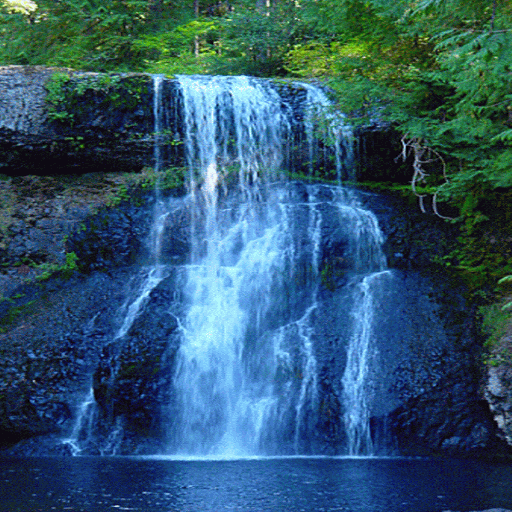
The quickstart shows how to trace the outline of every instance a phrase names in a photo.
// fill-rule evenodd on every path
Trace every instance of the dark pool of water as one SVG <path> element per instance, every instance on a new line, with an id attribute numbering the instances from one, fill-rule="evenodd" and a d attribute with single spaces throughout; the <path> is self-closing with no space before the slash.
<path id="1" fill-rule="evenodd" d="M 434 512 L 446 510 L 464 511 L 497 507 L 512 508 L 512 464 L 493 464 L 471 461 L 415 459 L 366 459 L 298 458 L 206 461 L 184 461 L 157 459 L 76 457 L 72 458 L 0 458 L 0 512 L 71 511 L 139 511 L 143 512 L 248 511 L 296 512 L 305 511 L 384 512 Z"/>

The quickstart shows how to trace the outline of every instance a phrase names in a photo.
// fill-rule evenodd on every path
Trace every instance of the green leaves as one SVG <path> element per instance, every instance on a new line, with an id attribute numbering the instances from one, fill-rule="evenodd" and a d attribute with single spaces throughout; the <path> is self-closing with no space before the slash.
<path id="1" fill-rule="evenodd" d="M 155 29 L 155 17 L 151 8 L 152 2 L 137 0 L 105 0 L 101 2 L 96 0 L 37 0 L 38 9 L 29 17 L 6 13 L 0 19 L 0 30 L 10 35 L 3 38 L 4 44 L 0 46 L 0 59 L 4 62 L 16 64 L 38 64 L 71 67 L 76 69 L 100 71 L 113 70 L 136 70 L 142 68 L 148 53 L 134 45 L 134 41 L 146 31 Z M 161 1 L 162 8 L 171 2 Z"/>

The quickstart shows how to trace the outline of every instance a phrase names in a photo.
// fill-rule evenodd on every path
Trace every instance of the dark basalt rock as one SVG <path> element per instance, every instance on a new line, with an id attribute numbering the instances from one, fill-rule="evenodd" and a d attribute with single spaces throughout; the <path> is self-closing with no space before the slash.
<path id="1" fill-rule="evenodd" d="M 79 73 L 69 70 L 38 67 L 9 66 L 0 68 L 0 168 L 4 174 L 18 175 L 21 168 L 25 174 L 50 174 L 69 173 L 71 169 L 81 173 L 109 169 L 120 171 L 133 171 L 151 164 L 153 150 L 152 84 L 150 75 L 127 74 L 123 75 L 103 75 L 88 73 Z M 57 89 L 57 98 L 52 106 L 48 101 L 51 97 L 48 92 L 50 88 Z M 68 77 L 56 86 L 52 81 L 55 76 Z"/>
<path id="2" fill-rule="evenodd" d="M 167 218 L 161 257 L 170 272 L 150 293 L 140 313 L 123 337 L 118 335 L 129 296 L 143 279 L 144 265 L 150 264 L 151 228 L 155 202 L 150 193 L 135 204 L 124 203 L 83 218 L 83 228 L 69 234 L 65 249 L 76 254 L 81 273 L 9 290 L 13 302 L 0 304 L 7 328 L 0 335 L 0 438 L 5 447 L 29 438 L 10 453 L 63 453 L 61 438 L 73 428 L 78 405 L 92 384 L 97 405 L 96 443 L 88 448 L 89 453 L 99 453 L 117 427 L 123 431 L 120 453 L 154 452 L 167 441 L 165 427 L 175 414 L 171 385 L 180 335 L 176 319 L 169 312 L 180 276 L 180 266 L 189 260 L 191 218 L 184 199 L 176 198 L 177 206 Z M 382 289 L 376 318 L 379 333 L 372 370 L 372 426 L 375 442 L 397 453 L 416 454 L 493 455 L 506 452 L 486 402 L 481 397 L 480 343 L 475 322 L 475 306 L 467 301 L 464 286 L 432 260 L 447 253 L 453 236 L 452 227 L 433 216 L 420 215 L 415 206 L 394 195 L 361 193 L 361 203 L 376 213 L 386 238 L 384 246 L 389 267 L 388 286 Z M 153 163 L 154 149 L 151 76 L 144 75 L 118 75 L 114 82 L 100 87 L 95 75 L 69 73 L 63 89 L 68 101 L 60 119 L 49 116 L 46 87 L 56 70 L 10 67 L 0 69 L 0 166 L 3 173 L 37 173 L 99 169 L 136 170 Z M 309 415 L 298 437 L 304 453 L 338 454 L 344 445 L 341 375 L 345 366 L 347 341 L 339 334 L 351 306 L 348 274 L 353 265 L 344 230 L 328 203 L 330 187 L 319 188 L 324 217 L 318 269 L 312 269 L 307 258 L 299 258 L 290 273 L 295 279 L 285 290 L 283 301 L 264 319 L 269 331 L 302 316 L 315 271 L 320 275 L 315 346 L 318 369 L 318 410 Z M 181 165 L 184 161 L 178 104 L 181 100 L 172 80 L 164 80 L 164 95 L 176 98 L 165 110 L 170 130 L 162 152 L 163 165 Z M 32 226 L 15 226 L 10 253 L 41 258 L 53 226 L 50 220 L 37 218 Z M 298 110 L 292 138 L 299 145 L 305 139 L 298 106 L 304 99 L 304 90 L 287 84 L 278 87 L 283 99 L 282 109 Z M 307 249 L 308 206 L 296 208 L 294 251 Z M 297 183 L 289 187 L 290 199 L 306 199 L 306 185 Z M 300 149 L 288 156 L 291 169 L 300 170 L 304 160 Z M 292 407 L 284 413 L 283 423 L 292 427 L 296 412 Z M 293 440 L 288 438 L 280 449 L 293 453 Z M 291 392 L 297 393 L 301 382 L 297 377 Z M 301 356 L 298 349 L 289 353 L 298 361 Z M 278 280 L 270 289 L 283 291 Z"/>
<path id="3" fill-rule="evenodd" d="M 120 171 L 136 171 L 155 164 L 155 141 L 160 145 L 161 168 L 183 166 L 185 161 L 182 110 L 182 98 L 177 80 L 164 78 L 162 88 L 162 103 L 160 107 L 164 128 L 161 134 L 155 135 L 154 108 L 155 93 L 152 75 L 143 74 L 109 74 L 76 72 L 71 70 L 20 66 L 0 67 L 0 169 L 4 174 L 17 175 L 22 168 L 24 174 L 53 174 L 97 172 L 106 169 Z M 305 108 L 307 96 L 305 86 L 294 82 L 283 83 L 266 81 L 281 95 L 281 108 L 289 122 L 287 147 L 294 149 L 285 151 L 283 166 L 293 173 L 309 172 L 311 165 L 325 177 L 336 179 L 333 162 L 335 158 L 332 150 L 319 141 L 313 162 L 309 162 L 308 139 L 304 125 Z"/>
<path id="4" fill-rule="evenodd" d="M 138 453 L 144 452 L 149 447 L 154 451 L 156 441 L 165 439 L 165 426 L 172 402 L 171 390 L 175 354 L 179 346 L 179 341 L 177 321 L 168 311 L 169 304 L 172 302 L 176 287 L 175 280 L 172 275 L 166 278 L 152 291 L 142 312 L 134 321 L 129 330 L 121 339 L 115 339 L 104 347 L 93 379 L 94 395 L 100 410 L 98 431 L 101 435 L 103 425 L 105 432 L 109 432 L 109 427 L 120 420 L 123 426 L 123 443 L 122 452 L 133 453 L 133 446 Z"/>
<path id="5" fill-rule="evenodd" d="M 151 292 L 124 337 L 117 337 L 129 298 L 145 278 L 144 266 L 125 267 L 133 262 L 143 262 L 154 207 L 150 199 L 140 206 L 126 206 L 91 218 L 86 229 L 68 240 L 88 274 L 78 275 L 67 281 L 51 281 L 28 297 L 35 301 L 35 311 L 30 312 L 6 334 L 0 335 L 2 346 L 9 349 L 2 358 L 1 409 L 0 431 L 5 446 L 18 443 L 11 453 L 63 453 L 61 439 L 72 429 L 79 403 L 92 383 L 98 408 L 94 443 L 86 451 L 97 454 L 118 426 L 123 432 L 116 453 L 154 453 L 167 443 L 167 427 L 176 415 L 173 402 L 172 383 L 176 352 L 179 346 L 179 331 L 176 318 L 169 313 L 188 254 L 186 201 L 168 222 L 169 241 L 161 252 L 168 274 Z M 411 220 L 415 215 L 395 198 L 367 195 L 364 201 L 375 209 L 388 238 L 386 244 L 388 254 L 399 249 L 410 256 L 397 259 L 391 267 L 384 297 L 376 297 L 381 305 L 376 313 L 379 333 L 371 375 L 373 404 L 371 425 L 376 444 L 395 453 L 416 454 L 487 455 L 505 453 L 488 407 L 480 394 L 479 343 L 471 308 L 464 298 L 464 288 L 440 269 L 433 273 L 425 250 L 419 258 L 405 243 L 417 228 L 435 235 L 434 254 L 446 234 L 425 219 Z M 344 448 L 344 437 L 341 377 L 346 361 L 346 340 L 338 335 L 350 301 L 343 263 L 346 248 L 343 233 L 327 220 L 323 227 L 321 269 L 334 264 L 332 274 L 323 280 L 318 299 L 315 343 L 318 368 L 318 410 L 308 418 L 298 436 L 304 453 L 337 454 Z M 295 288 L 289 290 L 288 302 L 265 319 L 270 329 L 277 328 L 280 322 L 299 318 L 304 307 L 305 286 L 310 280 L 307 264 L 297 261 Z M 297 208 L 297 249 L 307 243 L 299 228 L 303 212 Z M 291 193 L 299 198 L 304 185 L 295 184 Z M 293 427 L 295 409 L 282 419 Z M 408 221 L 395 222 L 396 207 Z M 293 452 L 293 446 L 284 444 L 278 447 Z M 20 445 L 21 439 L 34 439 Z M 299 359 L 300 353 L 289 352 Z M 327 212 L 326 219 L 335 217 Z"/>

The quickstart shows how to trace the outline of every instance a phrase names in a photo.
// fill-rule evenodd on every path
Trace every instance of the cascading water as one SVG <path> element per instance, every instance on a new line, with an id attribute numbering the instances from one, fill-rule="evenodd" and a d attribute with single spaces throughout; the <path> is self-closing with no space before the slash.
<path id="1" fill-rule="evenodd" d="M 337 181 L 346 180 L 354 181 L 353 171 L 354 165 L 353 142 L 353 135 L 351 129 L 344 121 L 344 117 L 338 112 L 332 112 L 332 103 L 322 89 L 303 82 L 302 86 L 307 90 L 307 101 L 308 107 L 305 117 L 305 126 L 308 145 L 309 170 L 311 175 L 315 175 L 316 167 L 328 158 L 326 154 L 332 147 L 334 151 L 336 175 Z M 321 151 L 325 154 L 321 157 L 317 154 L 320 150 L 317 140 L 319 136 L 323 139 L 329 141 L 332 146 L 324 146 Z"/>
<path id="2" fill-rule="evenodd" d="M 112 345 L 120 345 L 137 317 L 143 309 L 149 298 L 151 293 L 166 276 L 165 270 L 160 261 L 162 239 L 165 222 L 170 210 L 170 205 L 166 205 L 159 196 L 157 183 L 152 227 L 150 235 L 150 265 L 141 269 L 141 275 L 137 275 L 135 280 L 138 284 L 127 296 L 126 300 L 118 313 L 121 322 L 112 339 Z M 69 446 L 73 455 L 79 455 L 86 447 L 92 443 L 95 435 L 95 424 L 98 414 L 97 406 L 94 396 L 94 390 L 91 386 L 82 402 L 79 404 L 75 421 L 69 436 L 62 441 Z M 153 82 L 154 152 L 154 171 L 159 172 L 161 168 L 162 101 L 162 93 L 163 75 L 154 75 Z M 108 436 L 104 445 L 97 448 L 102 455 L 114 455 L 122 441 L 123 432 L 122 423 L 119 418 Z M 117 371 L 116 363 L 117 359 L 116 354 L 121 350 L 117 346 L 113 352 L 111 373 L 114 377 Z"/>
<path id="3" fill-rule="evenodd" d="M 385 260 L 381 250 L 382 238 L 375 216 L 361 206 L 354 192 L 338 186 L 306 184 L 285 180 L 288 164 L 296 161 L 291 146 L 301 143 L 304 158 L 317 165 L 321 155 L 325 166 L 332 156 L 337 177 L 347 177 L 352 157 L 350 132 L 339 117 L 327 116 L 327 128 L 318 128 L 320 111 L 329 105 L 325 94 L 311 85 L 302 85 L 303 111 L 299 114 L 272 82 L 244 77 L 183 77 L 178 77 L 178 99 L 174 98 L 174 108 L 179 104 L 181 131 L 178 135 L 189 172 L 188 195 L 185 200 L 190 227 L 190 253 L 183 264 L 168 264 L 165 238 L 176 204 L 156 189 L 148 265 L 137 270 L 131 292 L 120 310 L 118 328 L 113 334 L 110 352 L 113 367 L 107 370 L 112 388 L 118 371 L 117 356 L 130 341 L 130 329 L 139 316 L 147 313 L 154 291 L 172 277 L 175 297 L 165 313 L 178 324 L 179 348 L 171 357 L 170 401 L 163 408 L 165 454 L 189 456 L 234 456 L 304 454 L 320 453 L 329 441 L 332 453 L 371 454 L 373 450 L 369 424 L 371 412 L 370 380 L 376 289 L 385 285 Z M 338 287 L 342 291 L 332 333 L 347 344 L 331 350 L 347 353 L 343 371 L 324 378 L 333 357 L 319 342 L 328 296 Z M 154 170 L 163 171 L 166 150 L 161 134 L 168 132 L 163 76 L 154 76 Z M 122 413 L 113 417 L 98 451 L 111 455 L 123 450 L 124 422 Z M 92 391 L 85 399 L 72 437 L 75 448 L 84 437 L 83 427 L 93 431 L 88 417 L 95 408 Z M 319 129 L 334 143 L 332 148 L 316 139 Z"/>
<path id="4" fill-rule="evenodd" d="M 154 128 L 154 136 L 155 142 L 153 146 L 154 160 L 154 170 L 157 172 L 161 171 L 162 157 L 161 138 L 162 134 L 162 125 L 163 117 L 162 113 L 163 109 L 163 97 L 162 92 L 164 76 L 162 75 L 155 75 L 153 78 L 153 106 Z"/>
<path id="5" fill-rule="evenodd" d="M 287 232 L 286 221 L 274 203 L 262 200 L 265 193 L 261 172 L 275 177 L 282 159 L 282 147 L 288 119 L 282 115 L 277 93 L 265 83 L 241 77 L 227 79 L 218 77 L 195 78 L 181 77 L 179 81 L 184 99 L 185 142 L 195 220 L 191 264 L 187 270 L 186 294 L 190 308 L 182 323 L 183 340 L 179 351 L 175 382 L 180 418 L 175 429 L 173 443 L 175 449 L 188 454 L 203 455 L 211 453 L 234 454 L 257 453 L 259 431 L 272 398 L 269 382 L 252 382 L 247 353 L 248 337 L 259 335 L 270 304 L 270 294 L 278 276 L 284 272 L 288 262 L 285 251 Z M 235 174 L 234 200 L 219 196 L 232 187 L 230 174 Z"/>
<path id="6" fill-rule="evenodd" d="M 275 182 L 280 176 L 280 166 L 285 159 L 291 122 L 271 84 L 244 77 L 181 77 L 179 81 L 183 95 L 186 155 L 190 173 L 191 202 L 194 213 L 192 261 L 186 270 L 185 299 L 189 311 L 180 320 L 182 342 L 178 354 L 174 380 L 178 417 L 173 421 L 169 452 L 198 456 L 210 455 L 233 456 L 308 452 L 307 439 L 318 420 L 318 368 L 315 344 L 315 325 L 321 276 L 322 226 L 326 215 L 335 211 L 342 223 L 349 223 L 345 235 L 349 241 L 346 255 L 354 289 L 370 288 L 371 274 L 382 272 L 385 264 L 380 247 L 382 238 L 374 216 L 360 207 L 352 195 L 329 187 L 330 200 L 316 198 L 321 187 L 311 185 L 298 195 L 289 184 Z M 367 291 L 362 302 L 354 291 L 354 306 L 346 374 L 343 381 L 348 453 L 362 454 L 371 452 L 370 443 L 362 444 L 360 431 L 369 432 L 368 407 L 363 398 L 369 352 L 372 299 Z M 335 152 L 339 169 L 351 159 L 349 138 L 339 135 L 346 130 L 338 121 L 336 146 L 346 148 Z M 308 111 L 306 131 L 310 156 L 314 155 L 313 118 L 319 113 Z M 326 106 L 326 96 L 307 86 L 308 104 Z"/>
<path id="7" fill-rule="evenodd" d="M 382 285 L 382 280 L 390 271 L 372 272 L 364 277 L 356 285 L 353 293 L 354 307 L 352 312 L 353 320 L 352 331 L 348 347 L 346 368 L 342 378 L 345 410 L 344 421 L 347 439 L 347 450 L 349 455 L 371 455 L 375 453 L 370 428 L 370 410 L 369 405 L 370 399 L 368 385 L 368 376 L 372 359 L 372 338 L 375 334 L 373 328 L 373 314 L 376 306 L 373 293 L 374 288 Z"/>

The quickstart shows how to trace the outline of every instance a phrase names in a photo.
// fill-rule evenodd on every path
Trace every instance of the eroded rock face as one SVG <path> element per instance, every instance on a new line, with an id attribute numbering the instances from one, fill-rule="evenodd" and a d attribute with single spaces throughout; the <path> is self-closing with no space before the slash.
<path id="1" fill-rule="evenodd" d="M 33 442 L 19 446 L 18 453 L 48 453 L 63 448 L 60 440 L 72 430 L 80 402 L 92 385 L 97 403 L 96 440 L 87 447 L 88 453 L 100 453 L 98 446 L 106 446 L 112 433 L 122 426 L 123 438 L 115 453 L 158 453 L 166 439 L 165 427 L 173 415 L 172 379 L 180 335 L 176 312 L 169 314 L 169 305 L 178 303 L 180 267 L 187 262 L 189 247 L 187 237 L 189 222 L 186 203 L 177 198 L 176 208 L 167 226 L 162 260 L 173 270 L 152 289 L 142 310 L 119 341 L 122 316 L 144 278 L 145 248 L 149 242 L 152 217 L 151 200 L 141 207 L 101 213 L 83 224 L 87 228 L 68 240 L 87 271 L 66 282 L 47 282 L 41 293 L 27 294 L 23 318 L 1 337 L 4 350 L 1 412 L 0 432 L 7 443 L 32 438 Z M 405 244 L 411 225 L 393 223 L 392 214 L 398 204 L 374 196 L 366 198 L 378 211 L 387 235 L 388 261 L 400 249 L 404 254 L 394 260 L 377 314 L 380 335 L 375 348 L 376 367 L 372 370 L 374 402 L 371 421 L 376 443 L 400 453 L 415 454 L 447 453 L 472 455 L 500 453 L 501 448 L 491 413 L 480 395 L 479 355 L 473 320 L 462 295 L 445 276 L 432 274 L 420 266 L 420 258 Z M 318 314 L 321 318 L 315 339 L 320 410 L 303 435 L 306 452 L 334 454 L 344 450 L 343 403 L 340 376 L 346 363 L 346 340 L 336 334 L 351 304 L 346 289 L 345 269 L 340 258 L 344 254 L 343 235 L 336 229 L 334 214 L 326 215 L 320 264 L 329 270 L 318 293 Z M 507 398 L 505 376 L 498 372 L 493 378 L 492 395 L 502 401 Z M 291 293 L 288 314 L 300 316 L 302 295 Z M 127 266 L 136 260 L 141 266 Z M 305 242 L 297 235 L 298 246 Z"/>
<path id="2" fill-rule="evenodd" d="M 148 404 L 155 407 L 151 394 L 167 366 L 154 373 L 168 351 L 168 334 L 176 327 L 165 323 L 169 319 L 164 306 L 160 309 L 163 322 L 158 322 L 155 316 L 140 318 L 133 326 L 134 342 L 127 345 L 125 355 L 115 343 L 121 320 L 119 316 L 142 268 L 130 266 L 136 261 L 143 265 L 146 260 L 153 214 L 153 195 L 147 194 L 146 200 L 139 206 L 127 203 L 83 217 L 83 228 L 71 233 L 66 242 L 77 256 L 83 271 L 37 283 L 15 280 L 2 291 L 14 297 L 1 303 L 0 364 L 0 447 L 22 442 L 12 453 L 34 454 L 67 453 L 61 440 L 73 429 L 80 405 L 93 383 L 93 375 L 97 371 L 97 399 L 107 412 L 132 411 L 136 426 L 147 420 Z M 176 207 L 172 236 L 167 237 L 172 261 L 187 254 L 189 245 L 177 225 L 182 217 Z M 109 379 L 101 381 L 102 368 L 109 367 L 112 356 L 119 357 L 118 365 L 125 366 L 115 389 L 106 390 L 105 384 L 111 385 Z M 159 295 L 161 302 L 168 299 L 172 291 Z M 153 421 L 153 436 L 159 419 L 155 417 Z M 179 238 L 179 245 L 173 243 L 173 236 Z M 138 362 L 145 371 L 139 375 Z M 102 388 L 109 392 L 102 397 Z M 90 453 L 98 453 L 97 449 L 91 448 Z"/>
<path id="3" fill-rule="evenodd" d="M 497 366 L 490 366 L 488 369 L 488 378 L 484 390 L 484 394 L 492 412 L 497 425 L 500 431 L 500 435 L 512 446 L 512 369 L 509 365 L 501 364 Z"/>
<path id="4" fill-rule="evenodd" d="M 47 93 L 45 86 L 48 80 L 55 71 L 51 68 L 15 66 L 0 67 L 0 129 L 27 135 L 39 135 L 48 130 L 47 125 L 48 120 L 45 100 Z"/>
<path id="5" fill-rule="evenodd" d="M 183 97 L 178 80 L 164 78 L 157 95 L 155 77 L 148 74 L 109 74 L 76 72 L 71 70 L 17 66 L 0 67 L 0 170 L 5 174 L 16 175 L 22 168 L 24 174 L 47 174 L 49 168 L 53 174 L 76 172 L 99 172 L 107 170 L 136 171 L 155 164 L 155 141 L 159 143 L 160 168 L 184 165 Z M 309 98 L 306 85 L 292 82 L 284 84 L 265 81 L 281 98 L 280 108 L 288 123 L 288 146 L 293 149 L 283 155 L 283 165 L 292 173 L 310 170 L 313 165 L 322 169 L 323 176 L 335 179 L 334 152 L 319 139 L 314 153 L 310 151 L 305 119 Z M 160 116 L 160 133 L 156 136 L 155 119 Z"/>
<path id="6" fill-rule="evenodd" d="M 153 143 L 151 138 L 153 123 L 150 97 L 151 93 L 151 77 L 147 75 L 102 75 L 90 73 L 78 73 L 70 70 L 39 67 L 9 66 L 0 68 L 0 170 L 5 174 L 18 175 L 22 169 L 22 174 L 50 174 L 69 173 L 73 168 L 78 172 L 86 172 L 108 170 L 136 170 L 151 164 Z"/>
<path id="7" fill-rule="evenodd" d="M 462 453 L 480 455 L 491 449 L 494 453 L 507 452 L 507 446 L 498 440 L 499 432 L 482 392 L 482 383 L 485 379 L 481 363 L 483 341 L 476 320 L 477 306 L 469 301 L 464 284 L 440 266 L 432 263 L 432 259 L 447 254 L 454 239 L 453 226 L 432 215 L 425 215 L 412 205 L 393 195 L 366 195 L 366 203 L 377 215 L 386 237 L 385 248 L 389 266 L 393 268 L 402 281 L 403 294 L 408 303 L 406 310 L 398 297 L 394 307 L 388 299 L 383 307 L 388 307 L 390 311 L 386 318 L 394 325 L 382 329 L 389 329 L 388 339 L 401 338 L 397 346 L 409 345 L 403 352 L 393 352 L 389 343 L 383 354 L 389 352 L 387 363 L 383 362 L 388 371 L 388 376 L 384 375 L 398 400 L 386 420 L 401 453 Z"/>

